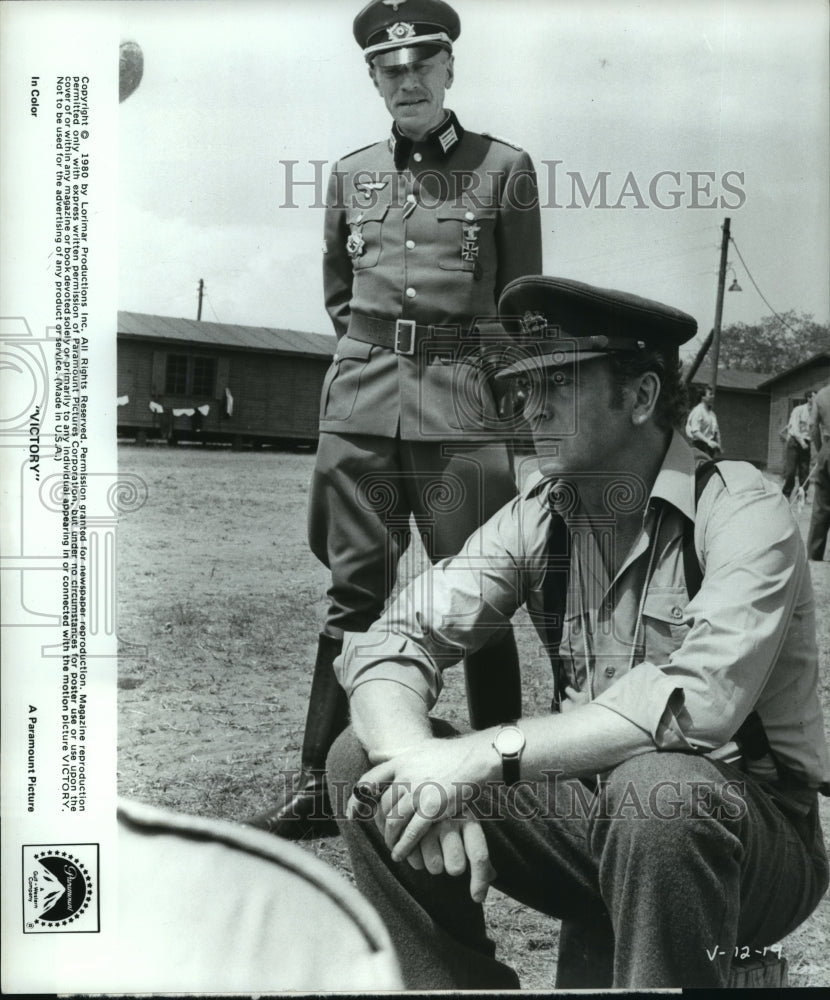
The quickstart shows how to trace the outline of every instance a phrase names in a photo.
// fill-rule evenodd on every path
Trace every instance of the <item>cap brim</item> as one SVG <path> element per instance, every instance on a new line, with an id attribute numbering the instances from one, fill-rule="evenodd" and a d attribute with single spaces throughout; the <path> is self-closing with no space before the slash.
<path id="1" fill-rule="evenodd" d="M 445 44 L 430 42 L 429 43 L 410 45 L 378 52 L 368 58 L 372 66 L 387 67 L 403 65 L 407 65 L 430 58 L 442 51 L 451 52 L 451 47 Z"/>
<path id="2" fill-rule="evenodd" d="M 609 356 L 608 352 L 604 351 L 588 352 L 566 353 L 561 356 L 553 356 L 545 358 L 541 357 L 526 358 L 507 367 L 495 373 L 496 380 L 530 372 L 540 373 L 550 369 L 566 367 L 575 363 Z"/>

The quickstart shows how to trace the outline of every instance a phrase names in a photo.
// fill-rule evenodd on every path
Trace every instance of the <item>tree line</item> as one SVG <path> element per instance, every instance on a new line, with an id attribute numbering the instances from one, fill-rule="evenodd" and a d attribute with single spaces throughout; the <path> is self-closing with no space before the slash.
<path id="1" fill-rule="evenodd" d="M 798 314 L 794 309 L 784 313 L 763 318 L 756 324 L 736 323 L 725 327 L 721 333 L 719 356 L 719 367 L 729 369 L 741 369 L 773 374 L 785 371 L 821 352 L 830 353 L 830 325 L 817 323 L 812 314 L 804 313 Z"/>

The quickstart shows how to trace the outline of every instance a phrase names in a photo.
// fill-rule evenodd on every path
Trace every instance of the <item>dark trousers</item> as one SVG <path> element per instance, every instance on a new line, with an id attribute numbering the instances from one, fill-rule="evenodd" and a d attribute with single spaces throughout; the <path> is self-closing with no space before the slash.
<path id="1" fill-rule="evenodd" d="M 720 450 L 715 446 L 709 444 L 696 437 L 691 439 L 690 444 L 695 448 L 701 451 L 713 459 L 717 459 L 720 455 Z"/>
<path id="2" fill-rule="evenodd" d="M 788 437 L 786 446 L 785 459 L 785 476 L 783 486 L 783 493 L 785 497 L 789 498 L 795 486 L 805 486 L 809 474 L 810 458 L 810 446 L 802 447 L 793 437 Z"/>
<path id="3" fill-rule="evenodd" d="M 593 797 L 584 783 L 559 780 L 538 788 L 521 785 L 494 793 L 500 817 L 482 820 L 498 889 L 533 908 L 556 917 L 607 928 L 614 941 L 614 986 L 621 988 L 725 986 L 735 948 L 760 948 L 777 942 L 811 914 L 828 885 L 827 861 L 816 808 L 806 817 L 791 818 L 770 792 L 735 769 L 695 755 L 653 752 L 627 761 L 611 772 L 599 795 Z M 399 956 L 406 990 L 513 989 L 520 985 L 515 971 L 495 958 L 495 945 L 487 936 L 482 906 L 470 900 L 468 877 L 435 876 L 392 861 L 372 821 L 339 819 L 358 886 L 384 919 Z M 330 778 L 344 794 L 370 765 L 350 729 L 334 745 L 328 761 Z M 446 735 L 450 728 L 437 723 L 438 735 Z"/>
<path id="4" fill-rule="evenodd" d="M 427 553 L 432 562 L 456 554 L 470 534 L 516 494 L 509 448 L 499 443 L 477 445 L 403 441 L 397 438 L 321 433 L 310 491 L 308 531 L 311 550 L 331 571 L 330 603 L 325 630 L 338 637 L 343 631 L 364 632 L 379 616 L 395 584 L 399 560 L 410 540 L 410 513 L 414 517 Z"/>
<path id="5" fill-rule="evenodd" d="M 823 445 L 817 457 L 816 470 L 813 478 L 814 484 L 812 514 L 808 534 L 807 547 L 808 557 L 812 560 L 823 561 L 830 524 L 830 438 Z"/>

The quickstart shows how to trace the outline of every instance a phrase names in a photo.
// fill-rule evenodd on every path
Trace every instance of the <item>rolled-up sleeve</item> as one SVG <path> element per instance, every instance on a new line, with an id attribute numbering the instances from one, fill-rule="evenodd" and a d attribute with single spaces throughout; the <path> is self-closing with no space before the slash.
<path id="1" fill-rule="evenodd" d="M 727 743 L 760 700 L 785 646 L 793 658 L 816 655 L 804 620 L 814 616 L 812 593 L 800 535 L 780 490 L 753 471 L 747 472 L 724 462 L 723 481 L 716 475 L 701 497 L 695 525 L 695 545 L 705 575 L 700 590 L 685 608 L 686 637 L 665 663 L 643 662 L 599 695 L 596 700 L 649 732 L 658 749 L 706 751 Z"/>
<path id="2" fill-rule="evenodd" d="M 416 692 L 431 709 L 442 688 L 441 671 L 487 643 L 494 635 L 508 627 L 513 614 L 524 602 L 528 585 L 542 569 L 538 555 L 527 552 L 521 498 L 517 498 L 506 505 L 468 539 L 459 554 L 432 567 L 404 588 L 377 622 L 367 632 L 346 634 L 342 654 L 334 664 L 338 680 L 350 696 L 360 685 L 376 680 L 394 681 Z M 534 538 L 540 534 L 536 524 Z"/>

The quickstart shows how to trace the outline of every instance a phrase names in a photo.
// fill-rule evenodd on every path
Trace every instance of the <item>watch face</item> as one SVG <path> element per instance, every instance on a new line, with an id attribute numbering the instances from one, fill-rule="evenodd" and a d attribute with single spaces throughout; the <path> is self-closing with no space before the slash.
<path id="1" fill-rule="evenodd" d="M 494 742 L 497 749 L 502 755 L 518 754 L 523 748 L 525 744 L 525 739 L 524 735 L 518 727 L 507 727 L 497 732 Z"/>

